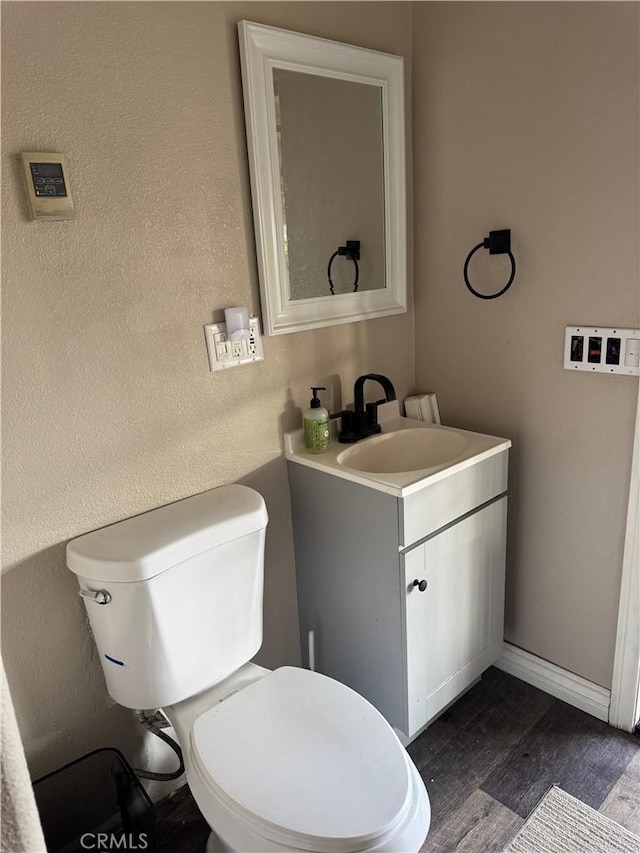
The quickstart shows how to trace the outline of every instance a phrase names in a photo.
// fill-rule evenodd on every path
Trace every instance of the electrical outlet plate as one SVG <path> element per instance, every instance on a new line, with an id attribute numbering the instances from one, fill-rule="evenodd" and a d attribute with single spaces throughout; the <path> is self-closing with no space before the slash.
<path id="1" fill-rule="evenodd" d="M 564 369 L 636 376 L 640 376 L 640 329 L 576 326 L 567 326 L 565 332 Z"/>
<path id="2" fill-rule="evenodd" d="M 226 332 L 226 323 L 208 324 L 204 326 L 210 370 L 215 371 L 252 363 L 264 360 L 261 336 L 258 317 L 252 316 L 249 320 L 249 326 L 250 334 L 247 340 L 232 341 L 228 340 Z"/>

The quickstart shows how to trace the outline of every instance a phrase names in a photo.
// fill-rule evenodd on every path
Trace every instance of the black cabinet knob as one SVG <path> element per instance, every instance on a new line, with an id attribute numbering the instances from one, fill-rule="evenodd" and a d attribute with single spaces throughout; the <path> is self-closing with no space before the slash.
<path id="1" fill-rule="evenodd" d="M 424 592 L 427 588 L 428 583 L 425 579 L 421 580 L 415 579 L 413 582 L 413 586 L 415 587 L 417 586 L 420 592 Z"/>

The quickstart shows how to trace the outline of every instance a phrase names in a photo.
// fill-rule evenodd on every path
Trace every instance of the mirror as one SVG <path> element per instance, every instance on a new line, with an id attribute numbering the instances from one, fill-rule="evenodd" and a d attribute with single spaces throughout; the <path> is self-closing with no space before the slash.
<path id="1" fill-rule="evenodd" d="M 242 71 L 253 208 L 265 334 L 277 334 L 406 312 L 406 212 L 403 58 L 243 21 L 239 25 Z"/>
<path id="2" fill-rule="evenodd" d="M 361 247 L 356 288 L 361 291 L 385 287 L 384 250 L 384 198 L 381 90 L 372 85 L 275 68 L 273 74 L 281 189 L 281 200 L 291 300 L 331 295 L 327 272 L 329 258 L 347 235 L 359 239 Z M 331 277 L 335 293 L 352 292 L 355 275 L 352 263 L 338 261 L 332 266 Z"/>

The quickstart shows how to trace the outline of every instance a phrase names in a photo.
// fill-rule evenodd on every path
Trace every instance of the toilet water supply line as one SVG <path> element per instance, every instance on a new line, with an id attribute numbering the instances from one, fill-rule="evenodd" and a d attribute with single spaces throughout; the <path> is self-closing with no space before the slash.
<path id="1" fill-rule="evenodd" d="M 173 749 L 179 760 L 179 766 L 177 770 L 169 773 L 161 773 L 142 770 L 134 768 L 134 773 L 141 778 L 158 781 L 170 781 L 179 778 L 185 771 L 181 747 L 176 742 L 161 730 L 160 726 L 165 727 L 169 725 L 160 712 L 156 712 L 152 717 L 148 717 L 143 711 L 136 711 L 135 714 L 137 719 L 144 727 L 162 740 Z"/>
<path id="2" fill-rule="evenodd" d="M 315 637 L 314 630 L 309 630 L 308 635 L 308 649 L 309 671 L 315 671 Z"/>

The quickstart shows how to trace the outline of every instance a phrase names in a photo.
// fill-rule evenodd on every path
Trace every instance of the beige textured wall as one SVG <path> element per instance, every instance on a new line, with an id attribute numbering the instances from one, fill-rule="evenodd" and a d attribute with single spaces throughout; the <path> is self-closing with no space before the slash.
<path id="1" fill-rule="evenodd" d="M 297 427 L 311 384 L 325 384 L 332 390 L 324 399 L 332 409 L 350 401 L 354 379 L 365 371 L 390 375 L 402 397 L 413 384 L 413 319 L 411 314 L 264 339 L 265 363 L 215 374 L 209 373 L 202 325 L 223 318 L 223 307 L 240 303 L 260 311 L 244 132 L 236 23 L 244 18 L 410 57 L 410 11 L 403 3 L 22 3 L 4 2 L 2 7 L 3 327 L 3 539 L 2 652 L 32 772 L 37 776 L 96 746 L 118 745 L 136 762 L 142 743 L 129 711 L 111 706 L 72 576 L 65 567 L 65 541 L 81 533 L 217 485 L 240 480 L 264 493 L 270 516 L 266 564 L 265 639 L 260 661 L 268 666 L 299 661 L 295 581 L 286 473 L 281 444 L 281 430 Z M 15 155 L 21 150 L 55 150 L 66 154 L 77 210 L 75 223 L 30 223 Z"/>
<path id="2" fill-rule="evenodd" d="M 419 388 L 437 390 L 444 421 L 513 438 L 509 543 L 506 638 L 516 645 L 609 688 L 611 681 L 636 396 L 637 379 L 567 372 L 562 369 L 564 326 L 574 324 L 639 326 L 639 129 L 639 3 L 416 3 L 413 16 L 415 228 L 416 378 Z M 476 300 L 465 288 L 461 272 L 467 252 L 494 228 L 510 227 L 519 271 L 511 291 L 495 301 Z M 506 264 L 484 252 L 473 269 L 479 289 L 507 281 Z"/>

